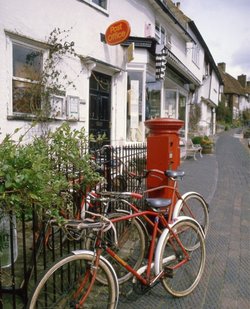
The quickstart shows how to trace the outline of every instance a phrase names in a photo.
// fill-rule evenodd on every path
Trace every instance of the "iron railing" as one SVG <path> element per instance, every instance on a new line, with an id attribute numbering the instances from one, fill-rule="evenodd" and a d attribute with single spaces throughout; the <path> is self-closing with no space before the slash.
<path id="1" fill-rule="evenodd" d="M 27 214 L 27 209 L 17 217 L 14 212 L 5 213 L 3 209 L 0 213 L 0 309 L 7 308 L 17 309 L 24 308 L 28 300 L 30 294 L 40 275 L 48 266 L 53 261 L 59 257 L 76 249 L 84 248 L 84 240 L 70 241 L 64 235 L 59 228 L 52 230 L 48 223 L 48 215 L 44 213 L 38 216 L 35 206 Z M 97 185 L 96 190 L 131 191 L 142 190 L 138 186 L 137 181 L 130 176 L 133 174 L 140 174 L 146 167 L 146 145 L 136 145 L 117 147 L 105 146 L 100 149 L 93 152 L 93 161 L 97 170 L 100 171 L 103 176 L 104 181 Z M 81 204 L 81 197 L 78 193 L 72 192 L 72 212 L 66 211 L 67 216 L 74 216 Z"/>

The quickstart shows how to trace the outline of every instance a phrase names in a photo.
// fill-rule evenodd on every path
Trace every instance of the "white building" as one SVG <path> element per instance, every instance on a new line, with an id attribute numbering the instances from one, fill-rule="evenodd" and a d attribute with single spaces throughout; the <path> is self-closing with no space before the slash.
<path id="1" fill-rule="evenodd" d="M 64 92 L 55 95 L 51 101 L 52 109 L 50 127 L 56 126 L 66 120 L 70 121 L 72 126 L 77 128 L 84 127 L 88 133 L 105 135 L 112 144 L 122 144 L 128 142 L 140 142 L 145 140 L 145 132 L 144 121 L 149 118 L 160 117 L 180 118 L 185 121 L 186 137 L 188 130 L 189 104 L 196 103 L 193 98 L 198 96 L 198 102 L 210 108 L 203 108 L 201 127 L 204 122 L 208 128 L 213 109 L 217 102 L 219 80 L 213 66 L 213 60 L 197 29 L 189 24 L 177 7 L 169 0 L 54 0 L 25 0 L 21 2 L 17 0 L 0 1 L 0 7 L 0 86 L 0 100 L 1 104 L 0 125 L 2 136 L 20 127 L 26 130 L 34 116 L 28 102 L 24 102 L 21 93 L 37 81 L 23 70 L 25 63 L 30 55 L 36 55 L 45 62 L 49 50 L 48 39 L 53 29 L 68 30 L 65 41 L 74 42 L 77 57 L 65 58 L 60 66 L 69 81 L 73 81 L 74 86 L 68 85 Z M 108 45 L 105 41 L 105 30 L 117 20 L 126 20 L 130 25 L 131 30 L 129 38 L 123 43 L 116 45 Z M 38 125 L 30 131 L 30 135 L 42 133 L 43 125 Z M 33 73 L 43 69 L 34 63 L 29 67 Z"/>

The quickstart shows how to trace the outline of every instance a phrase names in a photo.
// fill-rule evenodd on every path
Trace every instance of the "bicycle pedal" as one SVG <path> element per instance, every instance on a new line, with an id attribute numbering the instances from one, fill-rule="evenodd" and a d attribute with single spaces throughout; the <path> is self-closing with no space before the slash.
<path id="1" fill-rule="evenodd" d="M 164 273 L 165 277 L 169 278 L 173 278 L 174 276 L 173 269 L 166 267 L 164 269 Z"/>

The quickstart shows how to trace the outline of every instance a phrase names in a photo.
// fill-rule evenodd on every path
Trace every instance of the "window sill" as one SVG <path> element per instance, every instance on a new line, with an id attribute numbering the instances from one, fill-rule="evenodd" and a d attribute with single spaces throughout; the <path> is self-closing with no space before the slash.
<path id="1" fill-rule="evenodd" d="M 21 115 L 22 114 L 18 115 L 9 115 L 7 116 L 7 120 L 13 120 L 28 121 L 32 121 L 36 120 L 36 117 L 32 115 L 25 114 Z M 48 118 L 47 121 L 50 122 L 54 121 L 59 122 L 65 121 L 72 122 L 76 122 L 80 121 L 78 119 L 68 118 Z"/>

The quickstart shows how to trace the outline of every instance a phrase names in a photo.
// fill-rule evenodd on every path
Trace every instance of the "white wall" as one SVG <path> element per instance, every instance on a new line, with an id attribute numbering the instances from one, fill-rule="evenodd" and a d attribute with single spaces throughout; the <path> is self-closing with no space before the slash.
<path id="1" fill-rule="evenodd" d="M 5 31 L 12 32 L 24 37 L 41 42 L 47 42 L 50 33 L 55 27 L 64 30 L 69 30 L 67 41 L 74 41 L 76 52 L 83 57 L 90 56 L 117 68 L 117 71 L 110 67 L 97 64 L 95 68 L 99 71 L 112 76 L 112 109 L 111 113 L 112 131 L 112 139 L 121 142 L 126 134 L 126 90 L 127 85 L 126 60 L 126 49 L 119 46 L 110 46 L 100 41 L 100 34 L 105 32 L 108 26 L 115 21 L 123 18 L 131 24 L 131 36 L 145 37 L 145 25 L 151 24 L 152 36 L 154 36 L 155 24 L 155 19 L 159 20 L 172 34 L 172 45 L 171 50 L 176 56 L 198 79 L 202 82 L 202 68 L 205 52 L 201 50 L 199 67 L 193 63 L 191 53 L 186 52 L 186 39 L 179 31 L 167 15 L 156 9 L 150 1 L 140 0 L 110 0 L 107 14 L 78 0 L 1 0 L 0 1 L 0 118 L 0 126 L 2 133 L 12 132 L 15 128 L 23 125 L 27 128 L 27 122 L 16 120 L 7 121 L 6 117 L 11 101 L 11 72 L 10 63 L 11 55 L 10 44 L 6 38 Z M 76 86 L 76 91 L 72 87 L 67 89 L 67 94 L 76 95 L 86 104 L 80 105 L 80 121 L 71 125 L 88 129 L 89 93 L 89 72 L 79 59 L 69 60 L 65 69 L 67 73 Z M 146 50 L 137 49 L 134 64 L 147 64 L 153 67 Z"/>

